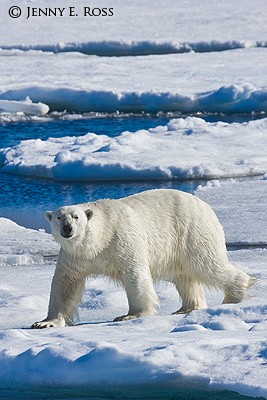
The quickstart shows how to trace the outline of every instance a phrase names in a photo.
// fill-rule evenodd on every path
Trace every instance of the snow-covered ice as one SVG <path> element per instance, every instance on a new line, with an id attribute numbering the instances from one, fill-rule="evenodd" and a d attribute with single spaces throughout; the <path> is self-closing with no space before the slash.
<path id="1" fill-rule="evenodd" d="M 265 225 L 267 205 L 267 185 L 265 180 L 261 180 L 255 179 L 249 183 L 245 180 L 237 183 L 235 180 L 226 181 L 222 183 L 215 181 L 208 182 L 205 186 L 199 186 L 196 191 L 197 196 L 208 202 L 211 206 L 215 208 L 218 217 L 223 220 L 223 224 L 226 232 L 226 240 L 229 244 L 248 244 L 256 246 L 263 244 L 267 245 L 267 229 Z M 225 218 L 226 213 L 230 214 L 231 218 Z M 243 196 L 237 194 L 240 189 Z"/>
<path id="2" fill-rule="evenodd" d="M 0 101 L 0 112 L 15 113 L 20 113 L 36 115 L 43 115 L 48 113 L 49 109 L 49 107 L 45 104 L 43 104 L 39 102 L 37 104 L 32 102 L 29 98 L 24 101 L 1 100 Z"/>
<path id="3" fill-rule="evenodd" d="M 125 132 L 114 138 L 103 135 L 97 135 L 93 133 L 80 137 L 51 138 L 45 141 L 40 139 L 24 141 L 16 146 L 0 150 L 0 164 L 2 168 L 2 172 L 30 176 L 47 177 L 59 180 L 82 180 L 93 181 L 116 180 L 153 180 L 219 178 L 264 175 L 267 171 L 267 160 L 266 155 L 267 137 L 266 133 L 267 125 L 267 118 L 245 123 L 209 123 L 200 118 L 189 117 L 170 121 L 167 125 L 135 132 Z"/>
<path id="4" fill-rule="evenodd" d="M 251 2 L 233 3 L 229 0 L 221 4 L 204 0 L 197 6 L 193 0 L 185 1 L 168 0 L 163 6 L 161 1 L 144 3 L 140 0 L 134 2 L 114 0 L 114 17 L 84 18 L 81 13 L 77 18 L 66 17 L 54 19 L 33 17 L 26 20 L 26 3 L 22 4 L 22 17 L 17 19 L 7 18 L 10 3 L 6 0 L 0 3 L 0 15 L 5 19 L 0 28 L 0 75 L 0 100 L 24 100 L 28 95 L 34 102 L 47 104 L 53 111 L 100 112 L 157 112 L 161 111 L 200 112 L 259 112 L 267 110 L 267 92 L 265 74 L 267 41 L 265 7 L 264 0 L 256 0 L 251 8 Z M 83 7 L 80 0 L 76 0 L 77 10 Z M 36 7 L 36 2 L 30 0 L 29 7 Z M 50 0 L 45 5 L 53 7 L 55 3 Z"/>
<path id="5" fill-rule="evenodd" d="M 2 45 L 57 45 L 61 47 L 68 43 L 96 42 L 100 43 L 113 41 L 124 42 L 140 42 L 147 41 L 159 43 L 167 42 L 176 44 L 183 43 L 210 42 L 214 41 L 223 42 L 265 42 L 267 35 L 267 17 L 264 11 L 266 6 L 265 0 L 254 0 L 253 7 L 249 0 L 233 2 L 229 0 L 219 3 L 215 0 L 203 0 L 199 4 L 192 0 L 181 0 L 178 4 L 176 0 L 156 1 L 148 0 L 145 6 L 143 0 L 114 0 L 108 6 L 114 8 L 113 17 L 93 17 L 83 18 L 83 8 L 86 4 L 79 0 L 67 2 L 60 0 L 55 4 L 53 0 L 48 0 L 43 4 L 37 4 L 35 0 L 30 0 L 21 3 L 22 17 L 14 20 L 8 17 L 8 11 L 10 7 L 10 0 L 2 0 L 0 5 L 1 17 L 6 22 L 1 28 L 1 39 Z M 66 7 L 66 12 L 62 18 L 44 18 L 33 17 L 26 20 L 27 14 L 27 7 Z M 68 6 L 74 6 L 78 16 L 73 18 L 68 17 Z M 107 3 L 101 2 L 101 7 L 107 7 Z M 97 3 L 93 2 L 91 7 L 97 7 Z"/>
<path id="6" fill-rule="evenodd" d="M 0 253 L 7 256 L 2 263 L 0 324 L 1 332 L 0 354 L 1 362 L 0 378 L 2 387 L 17 387 L 30 385 L 53 386 L 107 385 L 167 384 L 176 387 L 197 385 L 201 388 L 234 390 L 247 395 L 267 397 L 266 374 L 266 324 L 267 307 L 265 295 L 267 287 L 266 262 L 266 249 L 243 249 L 229 252 L 232 262 L 261 281 L 252 291 L 253 298 L 238 305 L 221 305 L 222 293 L 208 292 L 208 308 L 185 315 L 170 315 L 177 307 L 178 297 L 173 285 L 162 282 L 156 285 L 161 302 L 160 315 L 121 323 L 110 322 L 117 314 L 125 312 L 127 307 L 126 296 L 121 288 L 100 277 L 87 282 L 83 303 L 80 307 L 80 323 L 73 327 L 49 329 L 41 331 L 29 330 L 31 323 L 46 315 L 51 280 L 55 266 L 54 260 L 46 256 L 56 255 L 58 250 L 49 234 L 23 228 L 5 219 L 1 219 Z M 243 181 L 209 186 L 204 190 L 198 189 L 196 194 L 207 200 L 212 198 L 213 208 L 217 211 L 224 226 L 229 241 L 238 241 L 237 232 L 242 240 L 251 241 L 255 231 L 261 232 L 261 241 L 267 242 L 266 219 L 266 207 L 262 207 L 261 218 L 255 219 L 254 211 L 255 207 L 254 199 L 246 194 L 254 192 L 254 182 Z M 251 215 L 244 225 L 238 223 L 235 232 L 228 228 L 231 220 L 242 221 L 242 206 L 238 218 L 236 204 L 241 202 L 246 199 L 246 212 Z M 256 199 L 264 198 L 266 191 L 266 180 L 256 180 Z M 21 258 L 22 248 L 27 258 Z M 38 260 L 33 258 L 33 254 L 39 254 Z"/>
<path id="7" fill-rule="evenodd" d="M 170 387 L 196 387 L 233 390 L 247 395 L 267 397 L 266 367 L 267 359 L 266 247 L 267 141 L 267 87 L 266 83 L 267 17 L 265 0 L 211 1 L 180 0 L 150 1 L 113 0 L 114 16 L 85 19 L 83 12 L 84 3 L 80 0 L 69 2 L 46 0 L 45 7 L 65 7 L 64 17 L 27 17 L 27 7 L 44 7 L 35 0 L 19 1 L 22 13 L 21 18 L 9 18 L 8 11 L 11 5 L 9 0 L 0 0 L 0 124 L 18 121 L 49 121 L 54 118 L 82 118 L 84 113 L 169 113 L 175 117 L 165 126 L 134 132 L 123 132 L 115 138 L 90 132 L 83 136 L 29 140 L 0 150 L 1 173 L 50 178 L 56 180 L 129 180 L 214 179 L 199 186 L 195 194 L 212 205 L 224 226 L 232 262 L 259 279 L 259 283 L 252 291 L 252 298 L 239 305 L 221 305 L 222 293 L 207 291 L 208 308 L 185 315 L 169 315 L 179 307 L 177 293 L 171 284 L 162 281 L 156 285 L 161 304 L 158 316 L 119 323 L 111 322 L 115 316 L 126 312 L 126 296 L 121 287 L 99 277 L 88 281 L 80 309 L 80 322 L 74 327 L 36 331 L 28 329 L 33 322 L 45 316 L 58 248 L 48 233 L 24 228 L 5 218 L 0 218 L 0 366 L 0 388 L 43 387 L 104 387 L 166 384 Z M 203 113 L 242 114 L 251 112 L 251 121 L 230 123 L 222 122 L 205 122 Z M 67 14 L 69 6 L 75 6 L 78 17 L 70 18 Z M 186 118 L 178 118 L 180 113 L 195 114 Z M 247 178 L 224 182 L 221 178 Z"/>
<path id="8" fill-rule="evenodd" d="M 222 112 L 226 113 L 247 112 L 259 112 L 267 110 L 267 93 L 265 72 L 267 65 L 265 48 L 249 48 L 216 53 L 216 58 L 213 52 L 178 54 L 138 57 L 90 57 L 77 53 L 66 53 L 58 54 L 35 51 L 24 52 L 16 50 L 0 50 L 1 61 L 0 68 L 1 77 L 0 90 L 0 99 L 7 100 L 23 100 L 28 96 L 35 103 L 41 102 L 48 105 L 52 111 L 99 112 L 151 112 Z M 40 65 L 43 66 L 40 74 Z M 16 81 L 11 77 L 16 76 Z M 79 71 L 78 75 L 73 71 Z"/>

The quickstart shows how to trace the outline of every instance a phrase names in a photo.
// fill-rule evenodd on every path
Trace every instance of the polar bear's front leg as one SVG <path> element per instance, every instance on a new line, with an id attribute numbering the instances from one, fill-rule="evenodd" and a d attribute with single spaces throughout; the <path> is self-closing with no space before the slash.
<path id="1" fill-rule="evenodd" d="M 36 322 L 30 327 L 33 329 L 41 329 L 51 327 L 64 327 L 65 325 L 65 320 L 63 316 L 59 315 L 58 318 L 53 319 L 47 318 L 41 321 L 37 322 Z"/>
<path id="2" fill-rule="evenodd" d="M 77 314 L 77 306 L 81 299 L 85 284 L 85 280 L 83 277 L 73 276 L 62 274 L 56 270 L 52 283 L 50 298 L 47 318 L 39 322 L 35 322 L 32 326 L 33 329 L 40 329 L 50 327 L 63 327 L 66 325 L 73 325 L 74 321 L 75 314 Z"/>

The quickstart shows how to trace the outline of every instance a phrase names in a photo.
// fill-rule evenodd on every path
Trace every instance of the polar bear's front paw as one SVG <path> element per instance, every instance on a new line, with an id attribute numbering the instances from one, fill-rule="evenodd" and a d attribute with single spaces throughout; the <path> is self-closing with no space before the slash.
<path id="1" fill-rule="evenodd" d="M 63 327 L 65 326 L 65 322 L 64 319 L 61 319 L 57 318 L 55 319 L 48 320 L 46 319 L 44 320 L 39 322 L 35 322 L 31 327 L 33 329 L 40 329 L 52 327 Z"/>
<path id="2" fill-rule="evenodd" d="M 140 316 L 134 315 L 126 314 L 128 315 L 123 315 L 115 318 L 114 321 L 115 322 L 124 321 L 138 318 Z"/>

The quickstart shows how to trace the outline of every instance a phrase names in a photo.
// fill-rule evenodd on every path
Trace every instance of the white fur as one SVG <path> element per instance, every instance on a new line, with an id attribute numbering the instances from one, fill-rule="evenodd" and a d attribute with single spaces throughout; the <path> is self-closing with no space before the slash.
<path id="1" fill-rule="evenodd" d="M 105 275 L 117 281 L 124 286 L 128 297 L 129 311 L 127 315 L 116 318 L 117 321 L 155 314 L 158 306 L 158 299 L 152 282 L 160 279 L 173 282 L 182 300 L 182 306 L 176 313 L 186 313 L 192 310 L 207 307 L 203 286 L 221 289 L 225 294 L 224 303 L 237 303 L 246 298 L 247 290 L 256 280 L 230 264 L 227 254 L 223 229 L 210 206 L 193 195 L 175 190 L 152 190 L 117 200 L 103 200 L 92 203 L 63 207 L 54 212 L 47 212 L 46 217 L 51 224 L 53 236 L 61 245 L 58 261 L 52 283 L 48 315 L 44 321 L 33 324 L 33 328 L 69 325 L 73 323 L 78 304 L 81 300 L 86 278 L 91 275 Z M 70 236 L 66 238 L 61 235 Z"/>

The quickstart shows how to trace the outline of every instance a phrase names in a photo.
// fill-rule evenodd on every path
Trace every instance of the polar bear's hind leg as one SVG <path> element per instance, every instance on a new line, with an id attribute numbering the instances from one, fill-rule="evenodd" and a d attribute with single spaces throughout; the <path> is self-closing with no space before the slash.
<path id="1" fill-rule="evenodd" d="M 180 276 L 178 280 L 175 283 L 175 285 L 182 301 L 182 305 L 180 309 L 173 313 L 174 314 L 183 313 L 187 313 L 193 310 L 202 309 L 207 307 L 204 289 L 201 283 L 200 283 L 193 278 L 188 276 Z"/>

